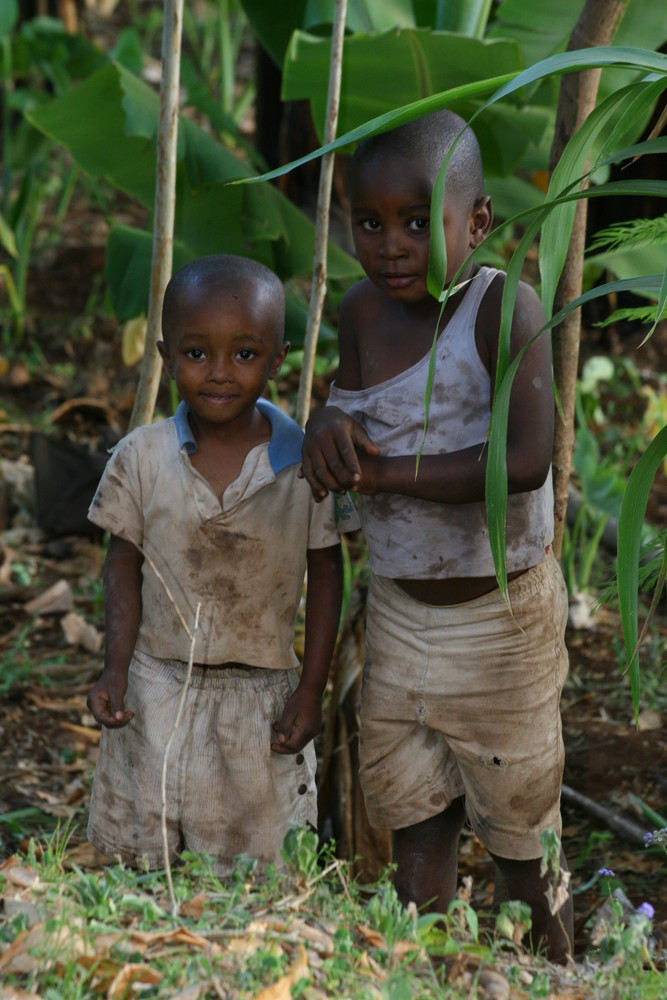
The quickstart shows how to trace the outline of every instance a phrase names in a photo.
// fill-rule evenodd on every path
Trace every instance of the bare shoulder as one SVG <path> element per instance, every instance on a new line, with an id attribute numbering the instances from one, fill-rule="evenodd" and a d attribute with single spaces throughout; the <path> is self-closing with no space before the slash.
<path id="1" fill-rule="evenodd" d="M 542 317 L 542 322 L 544 322 L 544 313 L 539 296 L 533 287 L 526 282 L 520 281 L 518 285 L 515 309 L 515 313 L 524 310 Z"/>
<path id="2" fill-rule="evenodd" d="M 493 371 L 496 363 L 501 322 L 502 299 L 505 286 L 506 276 L 504 272 L 499 272 L 490 285 L 480 305 L 476 323 L 475 338 L 479 354 L 488 371 Z M 520 280 L 517 289 L 512 319 L 511 338 L 511 354 L 515 355 L 526 342 L 532 339 L 545 323 L 545 317 L 539 297 L 533 287 L 526 282 Z"/>
<path id="3" fill-rule="evenodd" d="M 362 329 L 366 324 L 368 315 L 373 312 L 375 307 L 374 302 L 377 292 L 371 282 L 367 279 L 363 279 L 351 287 L 345 294 L 341 302 L 340 317 L 340 328 Z"/>
<path id="4" fill-rule="evenodd" d="M 362 387 L 360 359 L 361 346 L 372 323 L 375 308 L 374 304 L 375 290 L 370 281 L 365 279 L 352 286 L 345 294 L 341 303 L 338 326 L 339 368 L 336 377 L 336 385 L 340 388 L 354 391 Z"/>

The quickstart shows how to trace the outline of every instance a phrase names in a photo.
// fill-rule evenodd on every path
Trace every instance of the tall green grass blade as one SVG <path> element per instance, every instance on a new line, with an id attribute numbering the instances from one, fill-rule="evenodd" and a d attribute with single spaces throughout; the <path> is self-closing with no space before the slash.
<path id="1" fill-rule="evenodd" d="M 551 318 L 545 325 L 545 329 L 551 329 L 561 323 L 564 318 L 571 312 L 592 300 L 612 294 L 622 292 L 633 292 L 659 295 L 664 280 L 662 274 L 655 274 L 623 279 L 618 279 L 596 286 L 570 302 Z"/>
<path id="2" fill-rule="evenodd" d="M 502 381 L 496 391 L 489 437 L 486 476 L 486 505 L 489 539 L 499 587 L 509 606 L 506 555 L 506 520 L 508 493 L 508 486 L 506 456 L 508 416 L 511 390 L 514 377 L 525 352 L 540 335 L 541 331 L 523 346 L 509 366 Z"/>
<path id="3" fill-rule="evenodd" d="M 609 46 L 578 50 L 556 54 L 541 61 L 523 72 L 507 74 L 487 80 L 477 81 L 447 90 L 388 112 L 374 118 L 310 153 L 262 175 L 235 179 L 232 183 L 245 184 L 275 179 L 327 153 L 343 149 L 371 136 L 399 126 L 422 116 L 464 100 L 479 98 L 491 92 L 491 96 L 471 118 L 470 122 L 494 103 L 524 87 L 553 75 L 601 67 L 614 66 L 651 73 L 667 74 L 667 56 L 642 49 Z"/>
<path id="4" fill-rule="evenodd" d="M 431 237 L 429 253 L 427 284 L 428 290 L 434 298 L 439 299 L 445 285 L 447 265 L 447 258 L 443 218 L 446 176 L 446 171 L 461 132 L 452 145 L 437 173 L 431 197 L 431 211 L 430 216 L 432 220 L 438 220 L 437 224 L 431 226 Z"/>
<path id="5" fill-rule="evenodd" d="M 343 150 L 371 136 L 384 132 L 451 105 L 457 102 L 473 98 L 480 98 L 495 91 L 500 85 L 517 76 L 516 72 L 489 79 L 467 84 L 430 96 L 377 116 L 366 123 L 350 130 L 335 140 L 287 164 L 260 175 L 235 179 L 230 183 L 239 184 L 254 183 L 277 179 L 294 169 L 307 163 L 327 153 Z"/>
<path id="6" fill-rule="evenodd" d="M 650 338 L 653 334 L 658 324 L 664 316 L 667 310 L 667 269 L 666 267 L 659 293 L 655 316 L 654 320 L 648 332 L 639 346 L 643 346 Z"/>
<path id="7" fill-rule="evenodd" d="M 638 647 L 638 573 L 642 528 L 650 490 L 659 466 L 667 454 L 667 426 L 661 429 L 636 464 L 628 480 L 619 517 L 618 530 L 617 583 L 622 628 L 630 679 L 635 718 L 637 723 L 639 708 L 640 681 Z"/>
<path id="8" fill-rule="evenodd" d="M 14 258 L 18 258 L 18 249 L 16 243 L 14 232 L 2 213 L 0 213 L 0 243 L 8 254 Z"/>
<path id="9" fill-rule="evenodd" d="M 508 268 L 508 275 L 503 293 L 503 309 L 508 321 L 504 328 L 501 318 L 501 332 L 488 451 L 486 478 L 486 502 L 489 537 L 498 584 L 503 594 L 507 599 L 507 579 L 505 529 L 508 491 L 506 457 L 509 402 L 514 376 L 527 347 L 545 331 L 557 326 L 569 313 L 584 303 L 610 294 L 628 290 L 656 292 L 660 285 L 660 275 L 612 281 L 596 287 L 574 300 L 552 317 L 528 344 L 523 347 L 512 362 L 508 364 L 511 321 L 521 266 L 523 260 L 517 248 Z M 524 238 L 529 246 L 534 235 L 531 230 L 541 224 L 539 218 L 525 233 Z M 500 344 L 503 343 L 503 360 L 500 356 Z"/>
<path id="10" fill-rule="evenodd" d="M 611 136 L 604 136 L 605 129 L 618 139 L 629 128 L 628 115 L 635 122 L 653 103 L 667 84 L 667 78 L 651 84 L 639 83 L 625 88 L 609 97 L 591 113 L 569 142 L 552 174 L 547 194 L 548 202 L 578 186 L 586 172 L 586 164 L 598 141 L 602 138 L 604 151 L 608 152 Z M 576 206 L 574 202 L 554 210 L 545 221 L 539 247 L 539 263 L 542 286 L 542 303 L 547 317 L 551 314 L 557 285 L 568 250 Z M 597 162 L 593 162 L 591 169 L 595 169 Z M 622 129 L 619 120 L 625 124 Z"/>

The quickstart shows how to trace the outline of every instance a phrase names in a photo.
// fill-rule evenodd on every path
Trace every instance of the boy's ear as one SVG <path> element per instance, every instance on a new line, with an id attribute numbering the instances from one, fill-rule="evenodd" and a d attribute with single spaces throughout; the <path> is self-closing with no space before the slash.
<path id="1" fill-rule="evenodd" d="M 491 230 L 493 222 L 493 210 L 490 196 L 483 196 L 474 205 L 470 215 L 471 232 L 470 241 L 470 248 L 477 248 L 481 243 Z"/>
<path id="2" fill-rule="evenodd" d="M 276 378 L 289 351 L 291 346 L 290 342 L 284 342 L 275 357 L 268 377 L 274 379 Z"/>
<path id="3" fill-rule="evenodd" d="M 156 345 L 162 359 L 164 366 L 169 378 L 173 378 L 169 353 L 164 341 L 158 341 Z"/>

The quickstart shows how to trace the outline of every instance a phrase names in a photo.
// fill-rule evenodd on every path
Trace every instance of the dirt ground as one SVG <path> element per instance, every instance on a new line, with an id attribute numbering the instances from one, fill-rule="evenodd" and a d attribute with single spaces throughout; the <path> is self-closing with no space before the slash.
<path id="1" fill-rule="evenodd" d="M 101 668 L 102 603 L 100 581 L 103 553 L 100 539 L 35 530 L 34 519 L 14 509 L 7 489 L 0 499 L 0 858 L 26 848 L 29 835 L 45 835 L 59 819 L 76 823 L 71 845 L 83 844 L 86 812 L 99 735 L 85 706 L 85 694 Z M 105 225 L 87 218 L 87 207 L 75 203 L 63 228 L 59 246 L 37 260 L 30 274 L 30 312 L 24 350 L 7 360 L 0 382 L 0 458 L 25 463 L 35 425 L 48 435 L 97 449 L 127 426 L 138 371 L 122 365 L 119 334 L 112 316 L 91 308 L 91 293 L 99 294 L 104 255 Z M 662 617 L 656 626 L 657 664 L 647 664 L 639 732 L 633 725 L 629 684 L 620 678 L 620 630 L 616 613 L 602 609 L 588 629 L 569 629 L 570 673 L 562 704 L 566 749 L 565 786 L 642 832 L 657 828 L 646 809 L 667 816 L 667 696 L 659 664 L 664 664 L 667 633 L 663 602 Z M 573 870 L 578 950 L 586 949 L 586 925 L 602 897 L 599 883 L 586 888 L 600 867 L 613 868 L 633 905 L 649 900 L 656 909 L 656 922 L 667 928 L 667 885 L 665 859 L 565 797 L 563 804 L 564 846 Z M 71 593 L 71 610 L 98 630 L 68 641 L 62 625 L 66 610 L 31 613 L 26 603 L 62 579 Z M 492 897 L 493 867 L 476 841 L 468 837 L 461 845 L 461 874 L 473 875 L 476 904 L 488 908 Z M 662 478 L 651 500 L 651 516 L 656 524 L 667 523 L 667 488 Z M 666 342 L 664 335 L 644 356 L 646 367 L 664 371 Z M 599 335 L 588 335 L 588 352 L 626 350 L 628 343 L 602 343 Z M 170 412 L 166 391 L 159 402 L 162 412 Z M 293 391 L 294 383 L 283 383 L 281 392 Z M 53 493 L 50 502 L 56 506 L 61 498 Z M 82 851 L 79 861 L 93 860 Z"/>

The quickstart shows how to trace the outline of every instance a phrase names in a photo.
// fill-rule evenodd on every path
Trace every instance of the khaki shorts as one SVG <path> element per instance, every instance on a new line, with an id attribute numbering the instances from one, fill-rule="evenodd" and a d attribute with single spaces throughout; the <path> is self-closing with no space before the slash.
<path id="1" fill-rule="evenodd" d="M 567 616 L 567 593 L 559 567 L 552 555 L 509 584 L 513 620 L 499 590 L 457 606 L 437 607 L 413 600 L 389 578 L 372 576 L 368 599 L 366 651 L 361 700 L 360 777 L 371 824 L 383 829 L 401 829 L 439 814 L 458 797 L 465 796 L 468 819 L 481 843 L 491 852 L 508 859 L 523 860 L 541 857 L 540 831 L 551 826 L 560 834 L 560 792 L 564 760 L 559 703 L 569 664 L 563 638 Z"/>
<path id="2" fill-rule="evenodd" d="M 262 862 L 280 862 L 280 848 L 290 826 L 317 825 L 314 743 L 310 742 L 297 756 L 271 753 L 272 723 L 281 717 L 283 706 L 299 682 L 296 670 L 194 668 L 181 719 L 170 749 L 167 774 L 167 829 L 170 858 L 184 849 L 207 853 L 215 859 L 214 870 L 221 876 L 233 871 L 235 855 L 246 853 Z M 164 750 L 175 720 L 187 670 L 183 662 L 159 660 L 137 651 L 131 663 L 125 706 L 136 713 L 130 725 L 118 730 L 103 729 L 91 800 L 88 837 L 100 851 L 134 866 L 164 867 L 161 820 L 162 804 L 161 784 Z"/>

